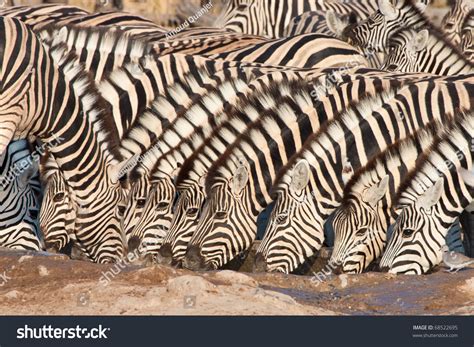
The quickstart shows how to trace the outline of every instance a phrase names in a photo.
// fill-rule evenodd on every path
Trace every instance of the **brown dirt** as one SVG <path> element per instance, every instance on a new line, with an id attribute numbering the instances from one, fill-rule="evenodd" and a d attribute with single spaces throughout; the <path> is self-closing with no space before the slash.
<path id="1" fill-rule="evenodd" d="M 320 315 L 343 314 L 355 315 L 380 314 L 436 314 L 461 314 L 472 315 L 474 311 L 474 267 L 455 274 L 450 274 L 440 271 L 424 276 L 398 276 L 373 272 L 360 275 L 330 275 L 322 282 L 318 282 L 315 277 L 275 274 L 247 274 L 228 270 L 198 273 L 162 266 L 128 266 L 122 269 L 117 265 L 102 265 L 70 260 L 63 257 L 7 250 L 0 250 L 0 281 L 0 304 L 2 314 L 65 315 L 177 315 Z M 107 273 L 110 280 L 106 284 L 103 275 Z"/>

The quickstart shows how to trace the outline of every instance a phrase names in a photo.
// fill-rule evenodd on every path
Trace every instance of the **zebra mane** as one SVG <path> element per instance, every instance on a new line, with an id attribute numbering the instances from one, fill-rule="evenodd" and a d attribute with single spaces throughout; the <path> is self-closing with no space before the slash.
<path id="1" fill-rule="evenodd" d="M 344 131 L 341 125 L 343 124 L 352 128 L 354 122 L 358 122 L 358 118 L 355 114 L 355 110 L 363 114 L 372 114 L 373 110 L 373 103 L 382 104 L 395 96 L 398 90 L 398 86 L 392 86 L 392 89 L 387 90 L 373 96 L 366 96 L 357 101 L 350 102 L 347 107 L 340 112 L 334 115 L 333 119 L 325 123 L 314 133 L 308 137 L 299 152 L 296 153 L 288 160 L 287 164 L 280 169 L 275 179 L 271 194 L 275 196 L 278 189 L 279 185 L 286 181 L 288 175 L 299 160 L 304 159 L 313 152 L 313 146 L 321 140 L 326 142 L 329 136 L 339 137 L 344 136 Z M 315 143 L 316 139 L 319 141 Z"/>
<path id="2" fill-rule="evenodd" d="M 433 146 L 422 154 L 419 158 L 415 167 L 401 184 L 397 192 L 393 205 L 404 205 L 413 200 L 413 197 L 418 196 L 424 192 L 424 188 L 431 182 L 434 182 L 442 176 L 441 174 L 451 169 L 447 160 L 458 157 L 460 149 L 451 144 L 459 144 L 467 142 L 470 147 L 472 141 L 464 139 L 466 130 L 470 135 L 474 134 L 474 114 L 471 112 L 459 112 L 451 124 L 440 137 L 440 140 Z"/>
<path id="3" fill-rule="evenodd" d="M 49 181 L 51 176 L 55 174 L 56 173 L 60 173 L 62 176 L 62 172 L 59 165 L 49 150 L 45 150 L 44 154 L 40 159 L 40 173 L 41 173 L 40 177 L 42 182 L 45 183 Z"/>
<path id="4" fill-rule="evenodd" d="M 394 167 L 399 166 L 405 155 L 410 155 L 417 146 L 417 143 L 421 143 L 421 147 L 434 146 L 439 140 L 438 134 L 447 126 L 438 120 L 432 120 L 422 128 L 416 131 L 407 137 L 396 141 L 388 146 L 386 149 L 374 157 L 365 165 L 356 170 L 352 177 L 345 186 L 343 202 L 347 201 L 353 191 L 361 192 L 365 188 L 373 184 L 373 171 L 380 172 L 384 172 L 386 167 Z"/>
<path id="5" fill-rule="evenodd" d="M 206 191 L 209 193 L 211 188 L 219 177 L 226 176 L 230 173 L 232 174 L 238 166 L 242 164 L 235 151 L 245 151 L 244 147 L 250 144 L 259 146 L 255 144 L 256 139 L 262 137 L 261 130 L 264 129 L 275 128 L 279 130 L 276 120 L 284 121 L 282 114 L 286 111 L 294 113 L 292 109 L 281 109 L 283 103 L 294 104 L 306 100 L 312 107 L 311 97 L 308 91 L 308 81 L 304 80 L 300 81 L 296 80 L 294 81 L 287 81 L 278 86 L 274 84 L 268 86 L 264 86 L 258 93 L 252 93 L 249 97 L 240 99 L 242 101 L 235 106 L 241 113 L 256 112 L 260 115 L 244 133 L 240 135 L 237 139 L 210 168 L 206 180 Z M 296 97 L 292 98 L 288 96 L 296 93 Z M 307 109 L 308 105 L 303 105 L 302 109 Z M 296 122 L 298 114 L 294 114 Z M 266 175 L 270 173 L 263 173 Z"/>
<path id="6" fill-rule="evenodd" d="M 54 62 L 64 74 L 65 78 L 71 85 L 80 103 L 84 117 L 88 118 L 96 134 L 101 147 L 105 153 L 119 160 L 121 156 L 117 149 L 119 144 L 119 141 L 114 132 L 115 126 L 112 116 L 109 112 L 89 74 L 84 71 L 83 65 L 77 62 L 77 58 L 74 51 L 68 52 L 63 44 L 53 48 L 49 52 Z"/>
<path id="7" fill-rule="evenodd" d="M 50 24 L 41 31 L 39 35 L 49 41 L 52 47 L 63 42 L 71 49 L 74 47 L 83 49 L 85 48 L 89 50 L 96 49 L 95 42 L 100 41 L 97 52 L 102 53 L 129 56 L 131 61 L 138 61 L 140 58 L 149 53 L 151 48 L 145 40 L 135 38 L 125 31 L 115 28 L 105 27 L 81 27 L 76 25 L 60 26 L 54 24 Z"/>
<path id="8" fill-rule="evenodd" d="M 175 167 L 170 167 L 170 159 L 176 161 L 175 156 L 178 152 L 181 144 L 181 140 L 191 139 L 187 144 L 193 144 L 193 140 L 197 141 L 197 135 L 194 139 L 188 135 L 180 134 L 181 123 L 184 123 L 183 119 L 187 119 L 191 123 L 196 112 L 202 113 L 210 109 L 213 104 L 222 103 L 222 111 L 218 114 L 210 121 L 212 122 L 218 123 L 222 121 L 219 119 L 226 110 L 226 101 L 222 102 L 220 98 L 216 94 L 220 94 L 224 95 L 224 100 L 228 100 L 227 96 L 234 94 L 236 89 L 241 87 L 244 88 L 248 85 L 243 79 L 239 78 L 226 77 L 217 87 L 201 98 L 199 100 L 196 105 L 191 106 L 184 114 L 183 116 L 167 129 L 174 129 L 174 131 L 166 131 L 163 135 L 163 140 L 170 143 L 172 139 L 179 144 L 173 148 L 167 153 L 157 160 L 152 170 L 153 173 L 161 172 L 170 173 Z M 197 131 L 209 132 L 209 125 L 206 124 Z M 199 117 L 207 117 L 207 115 L 203 114 Z"/>

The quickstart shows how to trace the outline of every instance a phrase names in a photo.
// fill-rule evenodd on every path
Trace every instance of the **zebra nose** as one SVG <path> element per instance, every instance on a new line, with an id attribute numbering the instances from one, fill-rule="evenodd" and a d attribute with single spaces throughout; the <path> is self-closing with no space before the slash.
<path id="1" fill-rule="evenodd" d="M 267 270 L 267 264 L 264 255 L 261 253 L 257 253 L 255 259 L 253 268 L 253 272 L 266 272 Z"/>
<path id="2" fill-rule="evenodd" d="M 191 245 L 186 252 L 185 257 L 183 262 L 183 266 L 186 268 L 194 271 L 201 270 L 205 268 L 205 263 L 204 258 L 201 254 L 199 246 L 195 245 Z"/>
<path id="3" fill-rule="evenodd" d="M 343 273 L 344 272 L 343 269 L 342 265 L 336 265 L 338 266 L 333 266 L 333 270 L 332 273 L 336 275 L 339 275 Z"/>
<path id="4" fill-rule="evenodd" d="M 156 257 L 156 259 L 159 264 L 166 265 L 171 265 L 172 261 L 172 250 L 171 245 L 170 243 L 166 243 L 161 246 Z"/>
<path id="5" fill-rule="evenodd" d="M 45 248 L 47 252 L 52 253 L 59 253 L 59 248 L 57 243 L 55 242 L 47 241 L 46 239 L 45 244 Z"/>
<path id="6" fill-rule="evenodd" d="M 133 236 L 129 239 L 128 244 L 128 252 L 135 252 L 139 247 L 141 241 L 139 237 L 137 236 Z"/>
<path id="7" fill-rule="evenodd" d="M 379 272 L 387 272 L 389 271 L 389 267 L 387 266 L 380 266 L 380 264 L 376 264 L 374 267 L 374 271 Z"/>

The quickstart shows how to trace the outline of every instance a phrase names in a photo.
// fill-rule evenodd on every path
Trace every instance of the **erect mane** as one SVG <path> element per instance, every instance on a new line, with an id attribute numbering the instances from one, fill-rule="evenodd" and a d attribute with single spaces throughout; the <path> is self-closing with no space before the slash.
<path id="1" fill-rule="evenodd" d="M 416 143 L 421 143 L 426 142 L 429 137 L 435 140 L 430 144 L 431 148 L 440 138 L 436 136 L 447 126 L 439 120 L 434 119 L 423 127 L 414 132 L 405 138 L 396 140 L 395 142 L 391 144 L 383 151 L 377 155 L 371 158 L 367 164 L 357 169 L 344 188 L 344 200 L 346 200 L 350 193 L 352 193 L 356 185 L 364 185 L 364 180 L 369 179 L 370 181 L 370 177 L 364 177 L 367 173 L 372 171 L 381 165 L 386 164 L 389 160 L 401 157 L 399 153 L 403 146 L 410 147 L 416 147 Z"/>
<path id="2" fill-rule="evenodd" d="M 77 62 L 77 58 L 74 51 L 66 53 L 63 45 L 59 45 L 58 47 L 52 48 L 49 52 L 53 60 L 58 67 L 64 74 L 65 79 L 70 83 L 80 103 L 85 117 L 88 117 L 98 138 L 98 140 L 103 150 L 119 160 L 122 158 L 118 150 L 119 140 L 116 136 L 114 120 L 96 87 L 88 73 L 84 71 L 83 65 Z"/>
<path id="3" fill-rule="evenodd" d="M 345 120 L 353 115 L 354 110 L 360 111 L 361 109 L 373 113 L 372 103 L 376 102 L 378 103 L 384 100 L 391 99 L 396 95 L 398 88 L 391 86 L 393 88 L 375 95 L 371 96 L 366 95 L 358 101 L 352 101 L 341 111 L 335 114 L 333 119 L 326 122 L 314 133 L 307 138 L 299 152 L 295 153 L 288 161 L 286 165 L 280 169 L 275 179 L 272 191 L 272 195 L 275 196 L 278 186 L 283 182 L 284 178 L 298 161 L 305 158 L 307 154 L 312 152 L 312 146 L 314 145 L 314 141 L 327 134 L 342 131 L 341 124 L 343 124 Z"/>
<path id="4" fill-rule="evenodd" d="M 470 112 L 465 113 L 460 111 L 458 114 L 453 120 L 450 125 L 440 137 L 439 141 L 438 141 L 420 156 L 414 169 L 409 172 L 404 181 L 400 185 L 394 200 L 393 206 L 399 205 L 405 192 L 411 190 L 415 190 L 412 185 L 419 185 L 418 177 L 423 173 L 426 180 L 426 174 L 429 178 L 430 174 L 423 171 L 439 170 L 438 168 L 433 168 L 433 167 L 429 160 L 432 156 L 439 153 L 443 153 L 443 143 L 447 144 L 450 148 L 454 149 L 448 144 L 453 138 L 461 136 L 463 131 L 462 129 L 463 125 L 470 122 L 472 127 L 472 122 L 474 115 Z M 439 178 L 439 171 L 435 172 Z"/>
<path id="5" fill-rule="evenodd" d="M 236 107 L 240 112 L 245 113 L 249 107 L 259 113 L 260 115 L 243 134 L 240 135 L 227 149 L 210 168 L 206 180 L 206 191 L 209 192 L 216 180 L 221 175 L 224 168 L 229 170 L 228 166 L 236 160 L 234 152 L 241 144 L 251 142 L 251 132 L 261 130 L 263 126 L 267 125 L 265 122 L 272 119 L 284 119 L 280 116 L 275 116 L 281 112 L 278 108 L 282 101 L 290 101 L 292 105 L 298 96 L 304 99 L 303 92 L 307 93 L 308 85 L 308 81 L 304 80 L 290 80 L 278 85 L 274 83 L 263 86 L 261 90 L 246 97 L 244 97 L 237 103 Z M 286 96 L 291 91 L 297 91 L 298 95 L 293 99 Z"/>

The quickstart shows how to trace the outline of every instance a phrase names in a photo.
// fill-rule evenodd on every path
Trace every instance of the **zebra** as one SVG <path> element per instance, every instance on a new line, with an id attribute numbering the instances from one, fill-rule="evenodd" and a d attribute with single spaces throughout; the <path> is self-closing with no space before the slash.
<path id="1" fill-rule="evenodd" d="M 390 50 L 381 69 L 389 71 L 416 72 L 422 72 L 431 73 L 439 75 L 449 75 L 466 74 L 473 72 L 474 64 L 465 58 L 461 53 L 434 30 L 423 29 L 417 32 L 411 29 L 402 29 L 392 36 L 389 43 Z"/>
<path id="2" fill-rule="evenodd" d="M 291 19 L 282 36 L 286 37 L 309 33 L 314 33 L 341 38 L 343 37 L 342 32 L 348 25 L 357 23 L 357 19 L 354 13 L 343 15 L 338 15 L 332 10 L 328 10 L 327 12 L 319 11 L 313 11 L 305 12 Z"/>
<path id="3" fill-rule="evenodd" d="M 388 48 L 388 41 L 393 34 L 398 30 L 402 28 L 410 28 L 414 30 L 427 27 L 431 28 L 432 26 L 428 19 L 422 13 L 431 0 L 397 0 L 392 2 L 391 0 L 378 0 L 378 10 L 364 20 L 352 26 L 349 26 L 344 30 L 343 35 L 350 43 L 356 46 L 367 49 L 373 52 L 379 52 L 386 53 Z"/>
<path id="4" fill-rule="evenodd" d="M 173 126 L 168 127 L 160 137 L 164 138 L 154 144 L 160 149 L 152 152 L 154 159 L 149 162 L 148 157 L 144 162 L 151 164 L 152 168 L 146 168 L 146 172 L 142 172 L 140 176 L 146 180 L 136 184 L 141 190 L 153 192 L 146 199 L 142 199 L 143 211 L 138 222 L 133 229 L 132 238 L 145 239 L 160 241 L 170 226 L 172 215 L 172 207 L 176 191 L 173 183 L 182 164 L 211 134 L 213 130 L 229 120 L 229 113 L 227 109 L 249 93 L 255 93 L 267 86 L 298 78 L 306 78 L 322 73 L 318 71 L 309 71 L 305 73 L 298 73 L 291 71 L 277 71 L 268 73 L 248 82 L 238 80 L 225 81 L 216 90 L 206 94 L 199 102 L 188 109 L 185 114 L 179 118 Z M 157 189 L 143 188 L 149 185 L 153 186 L 157 185 Z M 174 148 L 169 145 L 174 142 L 179 142 Z M 147 178 L 150 182 L 146 184 Z M 192 139 L 188 138 L 192 135 Z"/>
<path id="5" fill-rule="evenodd" d="M 16 249 L 40 251 L 44 248 L 42 236 L 39 229 L 38 220 L 38 211 L 40 207 L 41 190 L 38 173 L 37 162 L 38 152 L 34 157 L 27 140 L 19 140 L 10 143 L 6 150 L 0 158 L 0 170 L 1 174 L 0 187 L 0 246 Z"/>
<path id="6" fill-rule="evenodd" d="M 462 51 L 466 58 L 472 62 L 474 62 L 474 10 L 471 10 L 466 17 L 466 19 L 462 26 L 461 37 L 461 41 L 460 46 Z"/>
<path id="7" fill-rule="evenodd" d="M 176 181 L 176 186 L 179 194 L 170 228 L 159 251 L 159 261 L 166 263 L 174 263 L 178 264 L 183 260 L 188 242 L 196 229 L 206 195 L 204 188 L 205 177 L 211 165 L 218 160 L 221 153 L 234 142 L 238 135 L 244 132 L 250 120 L 237 118 L 226 124 L 218 127 L 200 147 L 183 164 Z M 373 89 L 377 91 L 377 87 L 385 83 L 382 75 L 377 71 L 371 79 L 365 70 L 364 77 L 348 74 L 349 79 L 345 79 L 345 83 L 339 84 L 335 90 L 327 91 L 328 95 L 320 95 L 321 102 L 327 113 L 332 113 L 351 99 L 356 99 L 362 96 L 362 91 Z M 252 120 L 257 119 L 259 113 L 247 111 L 241 117 L 255 116 Z M 313 90 L 309 94 L 314 98 L 319 97 Z M 391 77 L 398 81 L 403 77 L 399 75 Z M 324 71 L 330 76 L 334 71 Z M 355 81 L 351 82 L 350 77 L 355 77 Z M 197 141 L 202 142 L 197 134 Z M 294 90 L 301 90 L 300 86 Z"/>
<path id="8" fill-rule="evenodd" d="M 261 43 L 234 51 L 221 53 L 209 56 L 212 59 L 223 59 L 236 61 L 260 63 L 271 65 L 279 65 L 306 68 L 322 68 L 343 65 L 350 61 L 353 65 L 368 66 L 368 62 L 359 51 L 350 45 L 337 39 L 315 34 L 304 34 L 286 38 L 279 39 Z"/>
<path id="9" fill-rule="evenodd" d="M 164 55 L 174 53 L 202 55 L 210 55 L 227 51 L 231 51 L 266 41 L 264 38 L 232 33 L 226 33 L 209 37 L 191 37 L 179 40 L 170 40 L 154 42 L 148 38 L 138 39 L 127 30 L 122 30 L 111 27 L 94 27 L 60 26 L 52 25 L 37 33 L 49 47 L 53 48 L 60 44 L 66 44 L 69 52 L 74 50 L 79 62 L 83 64 L 85 69 L 93 74 L 94 80 L 98 83 L 115 69 L 122 67 L 128 63 L 139 64 L 142 57 L 150 54 L 157 55 Z"/>
<path id="10" fill-rule="evenodd" d="M 321 136 L 314 135 L 315 141 L 307 140 L 304 149 L 294 156 L 280 172 L 274 186 L 275 205 L 263 239 L 257 251 L 255 269 L 269 271 L 292 272 L 310 260 L 323 243 L 323 223 L 339 205 L 345 185 L 355 170 L 365 163 L 374 155 L 381 144 L 385 146 L 422 126 L 432 119 L 440 119 L 447 114 L 454 114 L 457 107 L 467 110 L 472 107 L 472 76 L 464 79 L 456 77 L 452 80 L 444 78 L 423 81 L 407 85 L 379 109 L 370 112 L 376 121 L 362 123 L 370 132 L 365 136 L 361 136 L 361 130 L 357 124 L 352 127 L 353 137 L 345 137 L 345 141 L 332 139 L 328 133 L 321 132 Z M 352 109 L 353 114 L 357 108 L 363 108 L 362 104 Z M 353 147 L 354 141 L 358 146 Z M 343 141 L 335 147 L 338 142 Z"/>
<path id="11" fill-rule="evenodd" d="M 126 163 L 120 163 L 107 148 L 106 139 L 100 137 L 93 130 L 93 123 L 100 121 L 100 114 L 90 111 L 85 113 L 80 100 L 88 95 L 82 87 L 83 79 L 78 77 L 80 71 L 71 64 L 65 64 L 59 69 L 36 35 L 23 23 L 16 18 L 0 17 L 0 51 L 2 55 L 0 86 L 0 113 L 3 125 L 0 146 L 0 153 L 4 152 L 9 140 L 27 137 L 36 137 L 46 144 L 60 138 L 60 143 L 50 149 L 67 179 L 68 186 L 74 190 L 74 205 L 83 207 L 77 213 L 75 229 L 77 239 L 87 250 L 89 257 L 95 262 L 109 262 L 119 259 L 123 253 L 123 241 L 119 226 L 120 204 L 126 198 L 116 174 Z M 77 95 L 76 90 L 81 90 L 84 95 Z M 71 85 L 76 83 L 80 86 L 76 89 Z M 46 80 L 52 83 L 38 83 Z"/>
<path id="12" fill-rule="evenodd" d="M 89 14 L 88 12 L 80 8 L 73 6 L 54 4 L 41 4 L 43 5 L 29 6 L 18 6 L 8 7 L 0 10 L 0 16 L 9 17 L 15 17 L 19 19 L 36 31 L 49 24 L 62 19 L 80 18 Z"/>
<path id="13" fill-rule="evenodd" d="M 387 269 L 390 273 L 421 274 L 431 271 L 441 260 L 440 248 L 445 245 L 445 239 L 447 231 L 459 216 L 462 211 L 472 203 L 474 196 L 474 187 L 472 179 L 474 120 L 473 112 L 468 112 L 464 114 L 458 114 L 459 121 L 447 130 L 438 144 L 425 152 L 418 165 L 401 185 L 394 203 L 398 216 L 394 224 L 392 236 L 380 262 L 380 268 Z"/>
<path id="14" fill-rule="evenodd" d="M 345 2 L 331 2 L 320 0 L 315 1 L 299 0 L 270 0 L 266 1 L 252 0 L 229 0 L 224 10 L 216 22 L 215 26 L 221 26 L 233 31 L 248 34 L 264 36 L 272 38 L 279 38 L 283 36 L 284 32 L 290 21 L 294 17 L 308 11 L 326 11 L 331 10 L 341 15 L 347 15 L 354 13 L 359 18 L 365 18 L 377 10 L 377 4 L 375 0 L 368 0 Z"/>
<path id="15" fill-rule="evenodd" d="M 400 184 L 409 171 L 415 167 L 418 157 L 434 143 L 438 134 L 444 131 L 440 121 L 434 120 L 425 127 L 404 139 L 397 141 L 382 152 L 371 159 L 366 166 L 356 171 L 345 187 L 341 205 L 334 213 L 331 222 L 335 236 L 333 250 L 329 262 L 336 273 L 344 272 L 355 273 L 362 273 L 374 260 L 379 258 L 386 243 L 388 226 L 394 221 L 391 209 L 393 199 Z"/>
<path id="16" fill-rule="evenodd" d="M 333 112 L 327 112 L 321 103 L 317 109 L 312 102 L 318 103 L 308 92 L 311 85 L 304 87 L 292 87 L 287 90 L 279 90 L 284 92 L 283 96 L 275 95 L 269 100 L 281 100 L 278 104 L 270 104 L 271 108 L 261 112 L 262 116 L 249 127 L 224 153 L 210 168 L 206 180 L 206 192 L 207 200 L 196 231 L 192 237 L 183 263 L 186 268 L 197 269 L 201 268 L 214 269 L 219 268 L 247 250 L 256 234 L 256 221 L 258 214 L 271 200 L 268 192 L 277 171 L 293 153 L 299 149 L 306 138 L 331 116 Z M 258 99 L 250 101 L 246 108 L 259 103 Z M 300 91 L 293 96 L 295 90 Z M 364 90 L 364 95 L 369 90 Z M 345 107 L 343 102 L 340 106 Z"/>
<path id="17" fill-rule="evenodd" d="M 441 24 L 441 28 L 445 38 L 450 41 L 454 45 L 458 47 L 461 41 L 461 37 L 462 27 L 467 15 L 472 8 L 471 1 L 469 0 L 456 0 L 452 5 L 450 10 L 444 17 Z"/>

